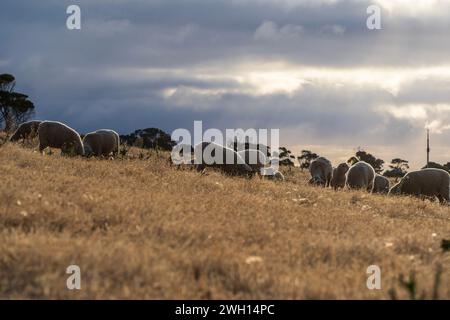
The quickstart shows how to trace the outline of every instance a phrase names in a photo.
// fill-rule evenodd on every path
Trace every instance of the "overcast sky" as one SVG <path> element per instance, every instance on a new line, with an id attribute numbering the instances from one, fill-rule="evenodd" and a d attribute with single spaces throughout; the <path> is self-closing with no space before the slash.
<path id="1" fill-rule="evenodd" d="M 94 0 L 77 1 L 49 0 L 38 1 L 2 0 L 0 6 L 0 73 L 11 73 L 17 77 L 17 89 L 29 95 L 36 106 L 36 118 L 63 121 L 81 132 L 109 127 L 125 134 L 139 128 L 158 127 L 170 133 L 177 128 L 192 129 L 194 120 L 203 120 L 203 128 L 280 128 L 281 143 L 298 152 L 302 149 L 310 149 L 331 159 L 333 163 L 345 160 L 360 147 L 389 162 L 392 158 L 401 157 L 411 161 L 414 168 L 425 164 L 425 126 L 432 128 L 432 160 L 442 163 L 450 160 L 450 1 L 360 0 Z M 82 30 L 67 30 L 66 25 L 66 7 L 72 4 L 81 6 Z M 382 30 L 370 30 L 366 28 L 367 8 L 371 3 L 381 6 Z"/>

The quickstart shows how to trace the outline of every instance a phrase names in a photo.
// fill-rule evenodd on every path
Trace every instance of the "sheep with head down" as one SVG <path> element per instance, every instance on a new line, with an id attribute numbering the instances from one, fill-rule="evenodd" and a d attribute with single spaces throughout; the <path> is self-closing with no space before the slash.
<path id="1" fill-rule="evenodd" d="M 229 174 L 244 175 L 253 173 L 252 169 L 236 151 L 232 149 L 213 142 L 201 142 L 194 147 L 194 159 L 193 163 L 197 165 L 197 170 L 201 171 L 208 167 L 218 168 L 224 172 Z"/>
<path id="2" fill-rule="evenodd" d="M 38 126 L 39 151 L 41 152 L 48 147 L 61 149 L 62 153 L 69 154 L 75 153 L 77 155 L 84 155 L 84 148 L 79 134 L 75 130 L 64 124 L 60 122 L 54 121 L 44 121 Z"/>
<path id="3" fill-rule="evenodd" d="M 22 139 L 24 140 L 27 139 L 33 139 L 37 134 L 38 128 L 42 121 L 38 120 L 31 120 L 33 121 L 28 121 L 23 123 L 19 125 L 13 134 L 10 138 L 9 141 L 14 142 L 18 141 Z"/>
<path id="4" fill-rule="evenodd" d="M 88 156 L 94 155 L 95 156 L 108 156 L 112 153 L 115 157 L 119 152 L 119 147 L 120 139 L 118 133 L 113 130 L 107 129 L 102 129 L 86 134 L 83 139 L 83 144 L 85 151 L 85 155 Z"/>
<path id="5" fill-rule="evenodd" d="M 400 181 L 389 190 L 390 195 L 400 194 L 411 195 L 419 197 L 437 197 L 441 203 L 449 202 L 449 193 L 450 177 L 448 172 L 442 169 L 429 168 L 407 173 Z"/>
<path id="6" fill-rule="evenodd" d="M 375 171 L 370 164 L 363 161 L 359 161 L 350 167 L 346 174 L 346 186 L 351 189 L 365 189 L 368 191 L 372 191 L 375 175 Z"/>
<path id="7" fill-rule="evenodd" d="M 332 177 L 330 183 L 330 184 L 333 189 L 344 188 L 345 186 L 346 174 L 349 168 L 348 164 L 346 163 L 342 163 L 337 166 L 337 167 L 333 169 L 332 173 Z"/>
<path id="8" fill-rule="evenodd" d="M 327 159 L 323 157 L 319 157 L 311 162 L 309 169 L 311 175 L 311 179 L 309 181 L 310 184 L 314 184 L 329 187 L 332 175 L 332 167 L 331 162 Z"/>
<path id="9" fill-rule="evenodd" d="M 372 193 L 376 193 L 387 194 L 389 191 L 390 184 L 389 180 L 385 177 L 379 174 L 376 174 L 373 185 L 372 192 Z"/>
<path id="10" fill-rule="evenodd" d="M 244 160 L 246 164 L 250 166 L 255 173 L 260 173 L 264 172 L 262 170 L 265 166 L 269 164 L 269 160 L 264 154 L 264 153 L 258 150 L 254 149 L 245 149 L 247 150 L 242 150 L 237 152 L 240 157 Z"/>

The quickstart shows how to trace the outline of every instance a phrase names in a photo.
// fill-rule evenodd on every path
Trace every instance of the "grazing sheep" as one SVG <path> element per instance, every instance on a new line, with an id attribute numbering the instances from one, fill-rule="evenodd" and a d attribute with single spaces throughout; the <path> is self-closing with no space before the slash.
<path id="1" fill-rule="evenodd" d="M 389 191 L 390 183 L 388 179 L 382 175 L 376 174 L 373 185 L 372 192 L 373 193 L 378 193 L 387 194 Z"/>
<path id="2" fill-rule="evenodd" d="M 249 165 L 255 173 L 256 172 L 262 173 L 262 168 L 269 163 L 269 161 L 262 151 L 261 153 L 261 151 L 254 149 L 247 149 L 237 152 L 239 156 L 241 156 L 243 160 L 244 158 L 245 163 Z"/>
<path id="3" fill-rule="evenodd" d="M 449 202 L 449 191 L 450 177 L 447 171 L 440 169 L 428 168 L 420 170 L 409 172 L 395 185 L 389 190 L 389 194 L 404 194 L 422 197 L 437 197 L 441 203 L 446 201 Z"/>
<path id="4" fill-rule="evenodd" d="M 38 126 L 39 147 L 39 151 L 42 152 L 46 147 L 59 148 L 61 149 L 62 153 L 71 153 L 71 149 L 78 155 L 84 155 L 84 150 L 83 145 L 79 134 L 73 129 L 62 123 L 54 121 L 44 121 Z"/>
<path id="5" fill-rule="evenodd" d="M 347 163 L 342 163 L 337 166 L 337 167 L 333 169 L 332 176 L 330 183 L 331 187 L 335 189 L 342 188 L 346 187 L 345 186 L 346 174 L 349 169 L 349 167 Z"/>
<path id="6" fill-rule="evenodd" d="M 323 157 L 320 157 L 311 162 L 309 169 L 311 176 L 309 183 L 314 184 L 320 185 L 328 187 L 330 184 L 332 173 L 332 167 L 331 162 L 327 159 Z"/>
<path id="7" fill-rule="evenodd" d="M 285 179 L 283 174 L 277 170 L 272 167 L 266 167 L 268 168 L 263 168 L 261 171 L 263 178 L 271 180 L 280 181 L 284 181 Z"/>
<path id="8" fill-rule="evenodd" d="M 119 145 L 120 139 L 118 133 L 112 130 L 106 129 L 101 129 L 87 134 L 83 137 L 83 144 L 85 151 L 85 155 L 88 156 L 92 155 L 97 156 L 109 156 L 111 152 L 115 157 L 119 151 Z"/>
<path id="9" fill-rule="evenodd" d="M 245 163 L 244 159 L 234 150 L 217 144 L 213 142 L 203 142 L 198 144 L 194 148 L 195 164 L 197 164 L 197 169 L 200 171 L 208 167 L 216 167 L 227 173 L 234 174 L 249 174 L 254 172 L 251 167 Z"/>
<path id="10" fill-rule="evenodd" d="M 373 187 L 373 183 L 375 175 L 375 171 L 371 165 L 363 161 L 360 161 L 350 167 L 346 174 L 346 185 L 351 189 L 366 189 L 367 191 L 371 191 Z"/>
<path id="11" fill-rule="evenodd" d="M 10 138 L 9 141 L 13 142 L 17 141 L 21 139 L 33 139 L 37 134 L 38 128 L 42 121 L 38 120 L 34 120 L 26 122 L 25 122 L 19 125 L 18 127 Z"/>

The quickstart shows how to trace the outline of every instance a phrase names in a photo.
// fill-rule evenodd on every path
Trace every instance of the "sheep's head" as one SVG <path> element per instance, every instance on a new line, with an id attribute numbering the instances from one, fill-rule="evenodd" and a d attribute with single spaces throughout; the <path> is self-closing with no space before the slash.
<path id="1" fill-rule="evenodd" d="M 325 181 L 322 177 L 318 176 L 313 176 L 315 177 L 312 177 L 309 181 L 310 184 L 319 186 L 324 185 L 325 185 L 326 182 Z"/>
<path id="2" fill-rule="evenodd" d="M 61 147 L 61 154 L 67 156 L 74 156 L 77 154 L 76 149 L 76 148 L 73 142 L 65 142 Z"/>
<path id="3" fill-rule="evenodd" d="M 391 188 L 388 193 L 390 195 L 397 195 L 401 193 L 401 182 L 400 182 L 396 184 L 392 187 Z"/>
<path id="4" fill-rule="evenodd" d="M 20 139 L 20 135 L 17 130 L 9 139 L 10 142 L 15 142 L 19 140 Z"/>
<path id="5" fill-rule="evenodd" d="M 91 147 L 89 147 L 91 146 L 87 144 L 83 144 L 84 146 L 84 156 L 88 157 L 92 156 L 93 152 Z"/>
<path id="6" fill-rule="evenodd" d="M 402 192 L 402 188 L 405 183 L 406 182 L 410 180 L 410 176 L 407 174 L 396 184 L 389 190 L 389 194 L 401 194 Z"/>

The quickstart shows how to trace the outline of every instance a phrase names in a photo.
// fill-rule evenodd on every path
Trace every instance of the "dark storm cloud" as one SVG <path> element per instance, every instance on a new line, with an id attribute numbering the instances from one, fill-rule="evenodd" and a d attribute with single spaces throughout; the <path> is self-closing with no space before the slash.
<path id="1" fill-rule="evenodd" d="M 449 46 L 440 39 L 447 33 L 450 22 L 444 19 L 434 20 L 434 24 L 427 21 L 383 15 L 383 31 L 370 32 L 366 27 L 366 9 L 371 1 L 342 1 L 336 2 L 304 1 L 295 6 L 281 5 L 274 1 L 174 1 L 75 1 L 82 8 L 83 28 L 80 32 L 71 32 L 65 29 L 65 9 L 72 1 L 47 1 L 33 2 L 20 1 L 3 1 L 0 16 L 2 20 L 2 38 L 7 40 L 6 54 L 14 50 L 18 59 L 34 56 L 43 56 L 74 65 L 99 64 L 114 66 L 121 65 L 170 67 L 255 56 L 270 58 L 276 57 L 304 64 L 337 66 L 362 65 L 407 65 L 429 62 L 430 56 L 435 60 L 447 61 Z M 265 21 L 271 21 L 281 28 L 285 26 L 301 26 L 305 32 L 297 39 L 274 39 L 270 41 L 258 41 L 254 39 L 255 30 Z M 345 34 L 338 36 L 331 31 L 337 26 L 343 29 Z"/>

